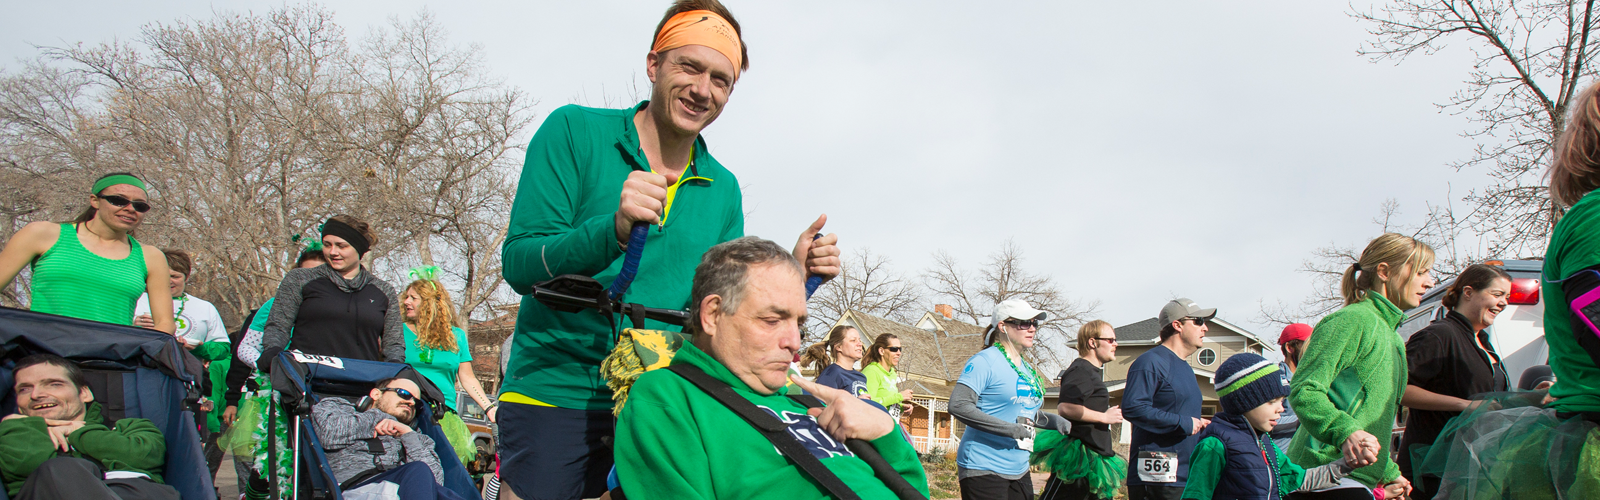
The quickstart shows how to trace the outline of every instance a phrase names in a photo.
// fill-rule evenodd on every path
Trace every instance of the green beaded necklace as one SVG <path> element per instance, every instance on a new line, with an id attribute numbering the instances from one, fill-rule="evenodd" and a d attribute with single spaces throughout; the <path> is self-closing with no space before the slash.
<path id="1" fill-rule="evenodd" d="M 1042 378 L 1031 364 L 1029 366 L 1032 377 L 1022 371 L 1010 357 L 1002 342 L 997 340 L 994 344 L 1000 351 L 1009 364 L 1021 379 L 1026 380 L 1031 388 L 1033 388 L 1040 397 L 1043 397 L 1044 393 L 1041 382 Z"/>

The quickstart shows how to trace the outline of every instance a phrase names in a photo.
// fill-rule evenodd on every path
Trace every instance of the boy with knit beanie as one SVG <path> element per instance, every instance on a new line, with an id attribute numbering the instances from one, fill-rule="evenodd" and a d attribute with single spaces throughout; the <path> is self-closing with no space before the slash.
<path id="1" fill-rule="evenodd" d="M 1272 443 L 1270 432 L 1283 411 L 1283 402 L 1290 390 L 1287 375 L 1278 365 L 1258 355 L 1246 352 L 1231 356 L 1217 369 L 1215 386 L 1223 411 L 1212 417 L 1212 424 L 1203 429 L 1190 459 L 1190 475 L 1182 494 L 1183 499 L 1209 500 L 1214 499 L 1280 499 L 1295 491 L 1310 491 L 1335 485 L 1352 469 L 1342 460 L 1308 470 L 1294 464 Z M 1384 498 L 1381 488 L 1376 493 L 1378 499 Z"/>

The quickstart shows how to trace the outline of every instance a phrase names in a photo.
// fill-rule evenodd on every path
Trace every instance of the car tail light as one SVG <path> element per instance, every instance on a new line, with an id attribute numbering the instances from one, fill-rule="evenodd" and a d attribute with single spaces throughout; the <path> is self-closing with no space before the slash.
<path id="1" fill-rule="evenodd" d="M 1512 279 L 1511 290 L 1507 303 L 1514 305 L 1533 305 L 1538 303 L 1540 291 L 1538 279 L 1530 278 Z"/>

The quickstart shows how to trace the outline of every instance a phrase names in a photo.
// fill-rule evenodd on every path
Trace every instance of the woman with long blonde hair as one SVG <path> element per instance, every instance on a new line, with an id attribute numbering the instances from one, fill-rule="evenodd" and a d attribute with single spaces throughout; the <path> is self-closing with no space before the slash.
<path id="1" fill-rule="evenodd" d="M 1407 310 L 1417 307 L 1435 281 L 1430 274 L 1435 257 L 1432 247 L 1405 235 L 1386 233 L 1372 240 L 1345 272 L 1340 288 L 1346 305 L 1317 323 L 1291 384 L 1290 400 L 1301 423 L 1287 451 L 1293 462 L 1310 469 L 1342 459 L 1355 470 L 1338 485 L 1318 491 L 1295 493 L 1296 498 L 1316 499 L 1373 498 L 1375 488 L 1385 489 L 1387 498 L 1410 493 L 1410 482 L 1403 477 L 1390 452 L 1390 435 L 1407 379 L 1405 344 L 1396 331 Z"/>
<path id="2" fill-rule="evenodd" d="M 444 431 L 464 463 L 469 462 L 476 456 L 476 450 L 466 429 L 457 412 L 457 386 L 464 388 L 473 401 L 486 410 L 487 419 L 495 421 L 497 405 L 486 395 L 472 368 L 472 356 L 466 332 L 455 325 L 457 319 L 449 293 L 438 279 L 439 269 L 434 265 L 411 270 L 413 280 L 401 295 L 402 314 L 404 319 L 403 331 L 406 349 L 406 362 L 440 389 L 450 412 L 441 421 Z"/>

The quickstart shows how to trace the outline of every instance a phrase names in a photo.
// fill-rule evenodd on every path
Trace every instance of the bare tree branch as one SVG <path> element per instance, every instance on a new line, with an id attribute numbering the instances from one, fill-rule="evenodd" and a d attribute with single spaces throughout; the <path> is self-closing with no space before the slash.
<path id="1" fill-rule="evenodd" d="M 868 248 L 862 248 L 844 260 L 841 274 L 824 285 L 811 299 L 812 320 L 805 343 L 819 341 L 826 328 L 842 317 L 845 312 L 855 310 L 905 323 L 916 320 L 922 302 L 921 287 L 891 269 L 889 258 L 875 254 Z"/>
<path id="2" fill-rule="evenodd" d="M 1049 275 L 1037 274 L 1025 270 L 1022 249 L 1008 239 L 976 274 L 968 272 L 946 253 L 939 251 L 934 254 L 934 265 L 923 273 L 924 282 L 938 300 L 949 301 L 957 314 L 979 325 L 988 325 L 995 304 L 1013 298 L 1022 299 L 1050 315 L 1040 327 L 1034 350 L 1029 354 L 1033 362 L 1049 370 L 1063 366 L 1072 356 L 1069 339 L 1075 339 L 1074 329 L 1091 318 L 1098 306 L 1097 302 L 1080 302 L 1069 299 Z"/>
<path id="3" fill-rule="evenodd" d="M 1542 175 L 1548 165 L 1551 150 L 1580 83 L 1594 80 L 1594 56 L 1595 0 L 1551 0 L 1532 2 L 1509 0 L 1396 0 L 1374 10 L 1350 14 L 1369 25 L 1368 32 L 1375 37 L 1358 52 L 1374 59 L 1400 62 L 1417 53 L 1434 54 L 1452 40 L 1466 41 L 1475 58 L 1463 88 L 1438 106 L 1442 110 L 1464 115 L 1477 125 L 1462 135 L 1480 141 L 1470 158 L 1451 164 L 1456 169 L 1484 167 L 1494 182 L 1484 188 L 1469 192 L 1463 199 L 1472 207 L 1450 232 L 1466 229 L 1486 237 L 1483 246 L 1489 256 L 1541 255 L 1553 223 L 1556 208 L 1550 201 Z"/>

